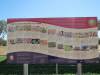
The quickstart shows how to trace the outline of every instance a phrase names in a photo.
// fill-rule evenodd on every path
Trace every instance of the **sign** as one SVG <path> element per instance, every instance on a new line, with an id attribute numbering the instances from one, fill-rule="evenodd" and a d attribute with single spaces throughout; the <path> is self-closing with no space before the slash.
<path id="1" fill-rule="evenodd" d="M 8 32 L 8 62 L 11 63 L 48 63 L 52 61 L 52 56 L 55 60 L 56 58 L 69 59 L 81 60 L 86 59 L 92 59 L 98 57 L 98 52 L 97 48 L 98 44 L 97 29 L 97 18 L 95 17 L 72 17 L 70 18 L 21 18 L 9 19 L 7 20 L 8 24 L 7 26 Z"/>

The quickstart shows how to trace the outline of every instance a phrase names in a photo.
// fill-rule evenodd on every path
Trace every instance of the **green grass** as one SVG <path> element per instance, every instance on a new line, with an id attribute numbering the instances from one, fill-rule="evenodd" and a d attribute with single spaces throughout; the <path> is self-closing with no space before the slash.
<path id="1" fill-rule="evenodd" d="M 0 55 L 0 62 L 4 61 L 4 59 L 5 61 L 7 57 L 4 55 Z"/>

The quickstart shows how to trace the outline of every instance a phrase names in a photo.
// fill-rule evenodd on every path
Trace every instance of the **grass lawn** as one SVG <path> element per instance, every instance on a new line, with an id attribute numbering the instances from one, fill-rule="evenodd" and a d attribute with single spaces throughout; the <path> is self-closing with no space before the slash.
<path id="1" fill-rule="evenodd" d="M 7 57 L 4 55 L 0 55 L 0 62 L 6 60 Z"/>
<path id="2" fill-rule="evenodd" d="M 0 62 L 5 60 L 7 57 L 4 55 L 0 55 Z"/>
<path id="3" fill-rule="evenodd" d="M 5 46 L 0 46 L 0 62 L 5 60 L 7 57 L 6 58 L 6 53 L 7 47 Z"/>

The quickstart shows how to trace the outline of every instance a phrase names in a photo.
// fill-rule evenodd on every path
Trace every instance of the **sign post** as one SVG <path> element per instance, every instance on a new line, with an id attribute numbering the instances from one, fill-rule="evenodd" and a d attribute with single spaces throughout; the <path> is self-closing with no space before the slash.
<path id="1" fill-rule="evenodd" d="M 79 62 L 77 62 L 77 75 L 82 75 L 82 64 L 79 60 Z"/>
<path id="2" fill-rule="evenodd" d="M 60 74 L 59 73 L 58 68 L 58 64 L 56 62 L 56 75 Z"/>
<path id="3" fill-rule="evenodd" d="M 28 75 L 28 64 L 24 64 L 23 67 L 23 72 L 24 74 L 22 75 Z"/>

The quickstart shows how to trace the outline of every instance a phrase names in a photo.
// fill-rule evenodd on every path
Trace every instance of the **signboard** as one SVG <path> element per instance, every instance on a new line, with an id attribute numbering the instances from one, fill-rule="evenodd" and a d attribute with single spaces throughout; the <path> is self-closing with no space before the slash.
<path id="1" fill-rule="evenodd" d="M 95 17 L 72 17 L 70 18 L 23 18 L 9 19 L 7 20 L 8 24 L 7 26 L 8 32 L 8 62 L 11 63 L 48 63 L 52 61 L 53 61 L 52 58 L 55 59 L 60 59 L 58 58 L 67 59 L 76 59 L 74 60 L 92 59 L 98 57 L 98 52 L 97 48 L 98 44 L 97 29 L 97 18 Z"/>

